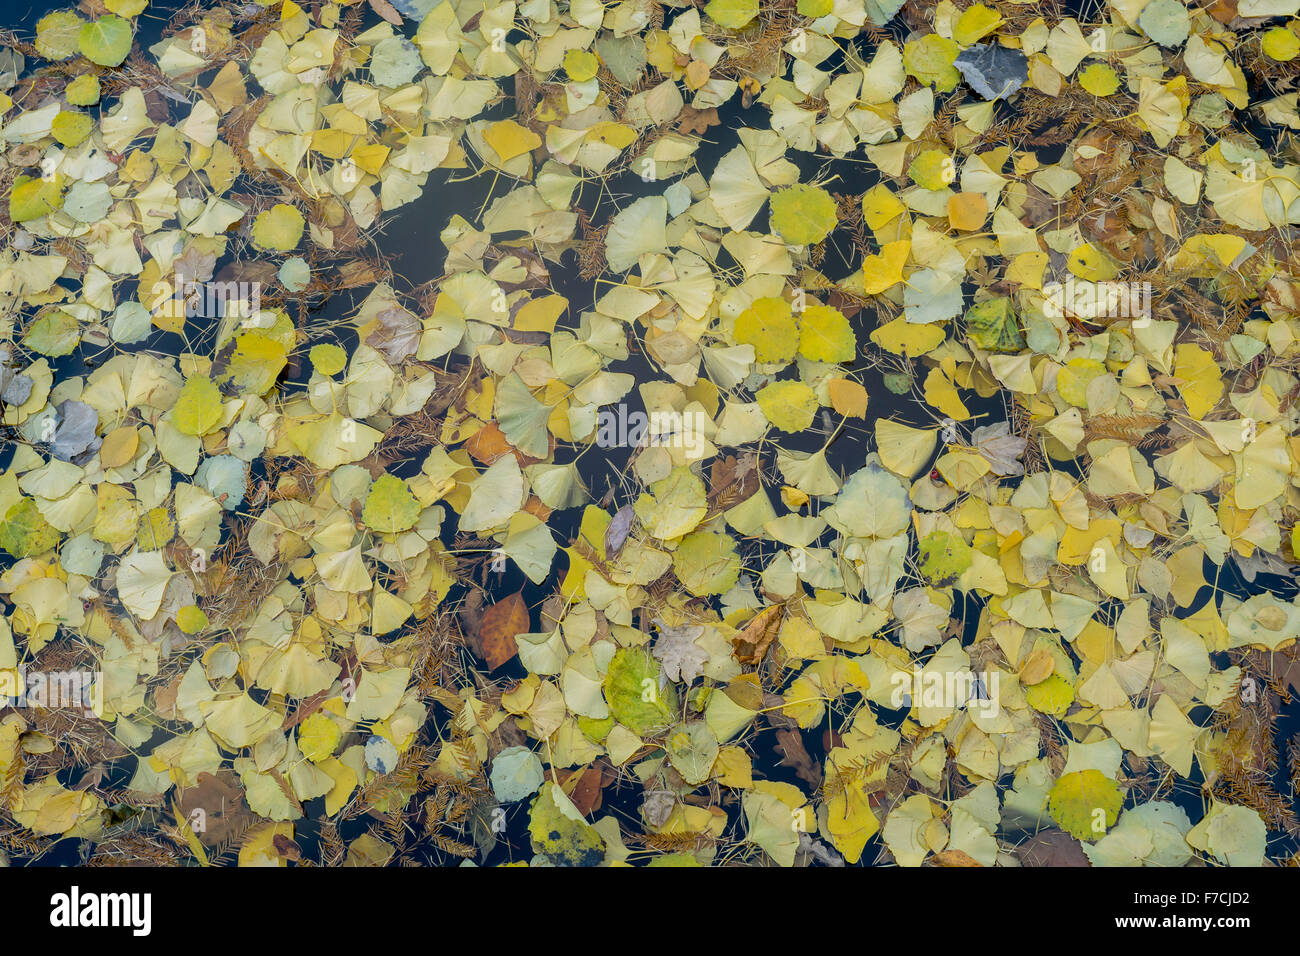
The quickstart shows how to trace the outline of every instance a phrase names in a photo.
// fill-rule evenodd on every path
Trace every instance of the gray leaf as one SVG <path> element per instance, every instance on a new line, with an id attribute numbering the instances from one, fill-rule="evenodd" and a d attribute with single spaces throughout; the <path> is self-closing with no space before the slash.
<path id="1" fill-rule="evenodd" d="M 704 632 L 703 626 L 695 625 L 671 627 L 656 619 L 656 623 L 661 631 L 652 650 L 652 654 L 664 666 L 661 675 L 661 686 L 665 678 L 674 682 L 684 681 L 688 684 L 702 674 L 704 665 L 709 659 L 709 653 L 694 643 Z"/>
<path id="2" fill-rule="evenodd" d="M 6 364 L 0 364 L 0 399 L 6 404 L 13 406 L 20 406 L 25 403 L 30 396 L 33 385 L 32 379 L 26 373 L 16 373 Z M 0 362 L 7 363 L 8 359 L 8 352 L 0 352 Z"/>
<path id="3" fill-rule="evenodd" d="M 25 57 L 19 52 L 10 48 L 0 49 L 0 90 L 6 90 L 11 88 L 17 83 L 18 77 L 22 75 L 25 67 Z"/>
<path id="4" fill-rule="evenodd" d="M 652 791 L 646 791 L 642 806 L 642 814 L 649 825 L 656 828 L 662 826 L 667 820 L 677 800 L 671 791 L 659 790 Z"/>
<path id="5" fill-rule="evenodd" d="M 99 440 L 95 434 L 98 423 L 98 414 L 91 406 L 76 400 L 64 400 L 58 407 L 58 422 L 50 447 L 52 457 L 65 461 L 70 461 L 77 456 L 98 446 Z"/>
<path id="6" fill-rule="evenodd" d="M 954 62 L 967 82 L 987 101 L 1010 97 L 1028 80 L 1027 60 L 1023 53 L 993 43 L 973 45 L 961 53 Z"/>
<path id="7" fill-rule="evenodd" d="M 630 532 L 634 519 L 633 507 L 629 504 L 620 508 L 610 522 L 607 528 L 605 543 L 606 554 L 612 557 L 620 551 Z"/>

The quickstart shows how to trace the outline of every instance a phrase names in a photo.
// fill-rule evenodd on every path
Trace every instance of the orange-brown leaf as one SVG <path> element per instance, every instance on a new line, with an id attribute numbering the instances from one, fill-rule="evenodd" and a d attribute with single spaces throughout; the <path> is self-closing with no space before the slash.
<path id="1" fill-rule="evenodd" d="M 484 614 L 481 622 L 478 642 L 482 655 L 493 671 L 517 655 L 518 647 L 515 638 L 517 634 L 530 631 L 530 613 L 520 591 L 492 605 Z"/>

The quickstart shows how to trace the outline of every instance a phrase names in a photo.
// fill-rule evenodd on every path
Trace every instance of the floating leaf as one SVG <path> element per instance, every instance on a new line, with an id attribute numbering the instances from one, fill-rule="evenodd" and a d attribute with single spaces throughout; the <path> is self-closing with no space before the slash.
<path id="1" fill-rule="evenodd" d="M 185 435 L 204 435 L 211 431 L 221 420 L 223 413 L 223 403 L 221 393 L 207 376 L 192 376 L 183 384 L 172 411 L 173 419 L 178 430 Z"/>
<path id="2" fill-rule="evenodd" d="M 1124 796 L 1116 782 L 1094 768 L 1065 774 L 1056 781 L 1049 794 L 1048 809 L 1053 819 L 1067 832 L 1081 840 L 1096 841 L 1117 821 Z"/>
<path id="3" fill-rule="evenodd" d="M 808 245 L 820 242 L 836 227 L 837 213 L 834 200 L 824 189 L 807 184 L 797 184 L 774 194 L 771 198 L 771 225 L 774 231 L 790 244 L 799 245 Z"/>
<path id="4" fill-rule="evenodd" d="M 422 509 L 419 503 L 409 489 L 405 481 L 390 474 L 383 474 L 374 481 L 367 496 L 361 519 L 373 530 L 383 533 L 394 533 L 408 530 L 413 527 Z"/>
<path id="5" fill-rule="evenodd" d="M 77 14 L 69 10 L 61 10 L 47 14 L 37 22 L 36 29 L 35 46 L 40 55 L 50 60 L 57 61 L 66 59 L 78 51 L 83 26 L 87 25 Z"/>
<path id="6" fill-rule="evenodd" d="M 107 14 L 83 25 L 80 30 L 78 38 L 78 48 L 92 62 L 105 67 L 116 67 L 124 61 L 131 48 L 133 36 L 130 22 L 114 14 Z"/>
<path id="7" fill-rule="evenodd" d="M 294 249 L 299 243 L 303 233 L 305 221 L 301 213 L 296 207 L 282 202 L 259 214 L 254 221 L 252 229 L 252 239 L 259 248 L 275 251 L 288 251 Z"/>

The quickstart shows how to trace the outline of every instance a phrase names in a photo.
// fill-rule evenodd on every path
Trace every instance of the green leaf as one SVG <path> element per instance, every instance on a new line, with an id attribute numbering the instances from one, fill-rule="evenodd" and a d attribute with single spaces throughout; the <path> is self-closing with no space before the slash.
<path id="1" fill-rule="evenodd" d="M 934 531 L 919 542 L 919 564 L 921 572 L 937 587 L 951 586 L 973 563 L 972 548 L 961 538 L 943 531 Z"/>
<path id="2" fill-rule="evenodd" d="M 1143 8 L 1138 20 L 1138 25 L 1145 34 L 1161 46 L 1173 48 L 1181 46 L 1188 38 L 1190 31 L 1190 16 L 1187 8 L 1181 0 L 1153 0 Z"/>
<path id="3" fill-rule="evenodd" d="M 534 850 L 548 859 L 553 865 L 573 867 L 598 865 L 604 858 L 604 840 L 596 829 L 587 823 L 566 794 L 551 780 L 547 780 L 542 786 L 532 808 L 529 824 L 529 833 Z"/>
<path id="4" fill-rule="evenodd" d="M 404 480 L 390 474 L 383 474 L 372 483 L 362 514 L 363 522 L 373 530 L 383 533 L 395 533 L 405 531 L 413 527 L 422 509 Z"/>
<path id="5" fill-rule="evenodd" d="M 960 46 L 953 40 L 932 33 L 904 44 L 903 61 L 906 71 L 924 85 L 932 85 L 940 92 L 952 92 L 961 80 L 961 74 L 953 64 L 960 52 Z"/>
<path id="6" fill-rule="evenodd" d="M 64 110 L 55 117 L 51 125 L 51 133 L 61 145 L 71 148 L 83 142 L 89 135 L 93 128 L 93 121 L 90 116 L 84 113 Z"/>
<path id="7" fill-rule="evenodd" d="M 513 447 L 533 458 L 544 458 L 550 453 L 550 440 L 546 425 L 552 409 L 534 398 L 532 392 L 517 374 L 511 373 L 502 382 L 495 397 L 494 410 L 501 432 Z"/>
<path id="8" fill-rule="evenodd" d="M 798 0 L 797 10 L 800 15 L 816 19 L 830 14 L 834 8 L 833 0 Z"/>
<path id="9" fill-rule="evenodd" d="M 61 309 L 46 314 L 31 324 L 24 337 L 23 343 L 27 348 L 50 357 L 60 357 L 70 354 L 77 346 L 80 336 L 80 325 L 76 319 Z"/>
<path id="10" fill-rule="evenodd" d="M 990 351 L 1003 352 L 1016 352 L 1024 347 L 1025 343 L 1009 297 L 1000 297 L 977 304 L 967 311 L 965 318 L 966 334 L 971 343 L 977 347 Z"/>
<path id="11" fill-rule="evenodd" d="M 324 376 L 333 376 L 345 367 L 347 360 L 347 354 L 340 346 L 330 343 L 324 343 L 313 346 L 309 352 L 309 358 L 314 370 Z"/>
<path id="12" fill-rule="evenodd" d="M 65 96 L 69 104 L 79 106 L 89 106 L 98 102 L 101 96 L 101 90 L 98 78 L 92 74 L 82 74 L 74 79 L 65 89 Z"/>
<path id="13" fill-rule="evenodd" d="M 52 180 L 18 176 L 10 193 L 9 206 L 10 220 L 16 223 L 40 218 L 61 207 L 63 200 L 61 188 L 63 181 L 63 174 L 57 174 Z"/>
<path id="14" fill-rule="evenodd" d="M 673 554 L 673 567 L 678 578 L 692 595 L 722 594 L 729 590 L 738 580 L 741 564 L 735 548 L 735 541 L 730 535 L 703 531 L 698 531 L 685 536 Z"/>
<path id="15" fill-rule="evenodd" d="M 19 559 L 42 554 L 54 547 L 60 539 L 60 533 L 45 520 L 33 499 L 25 497 L 11 507 L 0 524 L 0 548 Z"/>
<path id="16" fill-rule="evenodd" d="M 668 738 L 665 744 L 671 764 L 690 786 L 702 785 L 708 779 L 719 752 L 718 741 L 703 719 L 681 725 Z"/>
<path id="17" fill-rule="evenodd" d="M 87 58 L 98 65 L 106 67 L 116 67 L 124 61 L 130 51 L 133 40 L 131 25 L 129 21 L 113 14 L 108 14 L 82 26 L 78 38 L 79 49 Z"/>
<path id="18" fill-rule="evenodd" d="M 645 647 L 621 648 L 611 660 L 604 682 L 604 690 L 612 715 L 621 723 L 639 735 L 645 735 L 666 727 L 676 718 L 677 706 L 676 694 L 672 684 L 667 684 L 660 690 L 660 665 Z"/>
<path id="19" fill-rule="evenodd" d="M 730 30 L 738 30 L 749 24 L 759 13 L 759 0 L 710 0 L 705 9 L 705 13 L 717 24 Z"/>

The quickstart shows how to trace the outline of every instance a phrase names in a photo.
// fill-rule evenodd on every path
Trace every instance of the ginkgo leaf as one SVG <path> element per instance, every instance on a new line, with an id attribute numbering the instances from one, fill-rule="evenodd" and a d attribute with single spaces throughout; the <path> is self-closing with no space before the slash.
<path id="1" fill-rule="evenodd" d="M 1211 353 L 1197 345 L 1186 343 L 1177 346 L 1176 351 L 1175 375 L 1180 379 L 1179 392 L 1187 406 L 1188 412 L 1193 418 L 1202 419 L 1217 405 L 1224 391 L 1219 369 Z"/>
<path id="2" fill-rule="evenodd" d="M 158 613 L 167 584 L 175 573 L 167 567 L 160 551 L 152 550 L 144 552 L 133 552 L 123 557 L 118 566 L 116 574 L 118 594 L 123 604 L 130 612 L 143 621 L 151 620 Z"/>
<path id="3" fill-rule="evenodd" d="M 911 245 L 910 240 L 901 240 L 893 242 L 885 243 L 881 248 L 879 253 L 865 256 L 862 267 L 864 292 L 869 295 L 875 295 L 886 291 L 903 280 L 903 271 Z"/>

